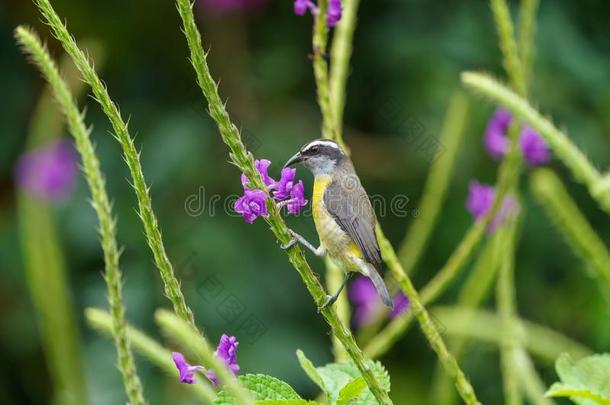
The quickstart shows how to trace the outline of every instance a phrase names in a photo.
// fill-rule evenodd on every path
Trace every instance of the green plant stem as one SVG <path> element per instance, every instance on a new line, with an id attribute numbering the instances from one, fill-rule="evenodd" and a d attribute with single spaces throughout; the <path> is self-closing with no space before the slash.
<path id="1" fill-rule="evenodd" d="M 85 126 L 83 117 L 77 107 L 67 84 L 63 81 L 57 68 L 47 51 L 35 33 L 23 27 L 18 27 L 15 32 L 17 40 L 39 69 L 51 87 L 54 95 L 60 106 L 66 118 L 69 130 L 75 139 L 77 149 L 81 157 L 83 169 L 92 197 L 92 205 L 96 212 L 99 223 L 99 230 L 105 263 L 105 279 L 108 291 L 108 298 L 111 310 L 114 340 L 118 355 L 118 367 L 122 375 L 126 393 L 129 403 L 133 405 L 146 403 L 125 330 L 126 324 L 121 292 L 121 272 L 119 266 L 119 251 L 116 240 L 116 224 L 113 218 L 110 201 L 105 189 L 105 183 L 93 145 L 90 139 L 90 130 Z"/>
<path id="2" fill-rule="evenodd" d="M 408 274 L 412 273 L 419 259 L 425 250 L 435 225 L 441 208 L 444 201 L 458 151 L 465 132 L 468 112 L 468 101 L 462 92 L 457 91 L 451 97 L 441 133 L 440 142 L 445 148 L 443 155 L 436 160 L 430 169 L 420 204 L 420 214 L 413 222 L 397 253 L 404 270 Z"/>
<path id="3" fill-rule="evenodd" d="M 349 72 L 349 64 L 353 49 L 353 38 L 357 23 L 357 13 L 360 0 L 345 0 L 343 12 L 341 19 L 335 28 L 330 57 L 331 58 L 329 86 L 330 90 L 330 100 L 332 117 L 335 121 L 334 127 L 337 131 L 337 139 L 342 140 L 342 132 L 344 111 L 345 107 L 346 85 Z"/>
<path id="4" fill-rule="evenodd" d="M 331 121 L 333 130 L 329 133 L 324 131 L 325 123 L 323 127 L 323 135 L 338 142 L 348 154 L 347 145 L 344 144 L 342 134 L 342 122 L 345 103 L 345 94 L 350 58 L 352 50 L 352 40 L 356 25 L 356 17 L 359 0 L 345 1 L 342 17 L 335 29 L 330 57 L 330 75 L 325 58 L 314 58 L 314 70 L 318 92 L 318 102 L 324 123 Z M 333 263 L 330 259 L 326 258 L 326 287 L 328 291 L 333 292 L 339 289 L 343 281 L 343 269 Z M 324 32 L 326 16 L 319 13 L 316 19 L 313 36 L 314 49 L 325 48 L 328 34 Z M 350 325 L 350 307 L 346 290 L 343 290 L 334 305 L 340 320 L 345 325 Z M 347 353 L 337 338 L 333 336 L 333 352 L 336 361 L 344 361 L 348 359 Z M 329 105 L 325 104 L 327 100 Z"/>
<path id="5" fill-rule="evenodd" d="M 313 68 L 317 91 L 318 104 L 321 110 L 322 120 L 322 134 L 324 138 L 328 138 L 336 141 L 342 148 L 347 149 L 340 134 L 334 114 L 329 87 L 329 73 L 328 64 L 326 58 L 329 29 L 326 25 L 328 4 L 328 0 L 320 0 L 318 3 L 318 11 L 315 17 L 314 22 L 312 39 L 313 53 Z"/>
<path id="6" fill-rule="evenodd" d="M 589 223 L 568 193 L 558 176 L 548 169 L 538 169 L 532 174 L 530 186 L 535 198 L 544 208 L 545 213 L 561 233 L 572 250 L 588 267 L 591 271 L 591 275 L 599 280 L 598 284 L 606 299 L 610 300 L 610 253 L 602 240 Z"/>
<path id="7" fill-rule="evenodd" d="M 197 76 L 197 81 L 208 103 L 209 113 L 216 123 L 223 141 L 229 148 L 231 161 L 244 173 L 253 184 L 254 188 L 265 190 L 263 182 L 255 168 L 253 156 L 246 150 L 238 130 L 231 121 L 224 105 L 218 93 L 218 88 L 212 77 L 208 67 L 202 45 L 201 37 L 197 29 L 189 0 L 177 0 L 177 8 L 183 23 L 183 28 L 190 52 L 190 58 Z M 386 392 L 382 390 L 366 363 L 362 351 L 357 345 L 349 329 L 341 323 L 333 307 L 327 307 L 320 311 L 334 335 L 341 343 L 362 374 L 369 388 L 377 400 L 383 405 L 392 403 Z M 311 269 L 300 247 L 296 245 L 286 250 L 289 260 L 301 277 L 318 308 L 322 307 L 327 295 L 315 273 Z M 282 245 L 287 243 L 292 239 L 276 205 L 269 198 L 267 203 L 270 215 L 266 220 L 275 236 Z"/>
<path id="8" fill-rule="evenodd" d="M 139 154 L 129 133 L 126 123 L 123 119 L 116 104 L 112 101 L 105 86 L 98 76 L 87 56 L 77 45 L 75 41 L 53 8 L 48 0 L 34 0 L 56 38 L 60 41 L 65 50 L 72 58 L 87 84 L 91 87 L 96 99 L 109 119 L 115 133 L 115 137 L 123 150 L 123 156 L 131 174 L 132 182 L 138 201 L 138 212 L 144 226 L 145 233 L 148 244 L 153 254 L 155 263 L 163 280 L 165 296 L 172 302 L 175 312 L 195 326 L 193 314 L 186 303 L 179 284 L 165 250 L 157 220 L 153 210 L 148 188 L 145 181 L 139 159 Z"/>
<path id="9" fill-rule="evenodd" d="M 519 349 L 518 341 L 513 336 L 513 320 L 515 316 L 516 308 L 514 293 L 514 281 L 515 229 L 515 225 L 510 225 L 499 230 L 502 234 L 503 243 L 499 244 L 495 254 L 502 257 L 496 292 L 498 312 L 501 320 L 503 332 L 508 336 L 500 345 L 501 363 L 505 402 L 508 405 L 518 405 L 522 404 L 522 400 L 518 378 L 518 372 L 515 366 L 514 359 L 515 351 Z"/>
<path id="10" fill-rule="evenodd" d="M 459 366 L 455 359 L 448 350 L 436 326 L 433 322 L 417 292 L 411 281 L 402 268 L 389 242 L 382 233 L 379 225 L 377 228 L 377 236 L 380 246 L 381 254 L 385 261 L 388 265 L 393 276 L 403 292 L 410 299 L 410 311 L 418 320 L 421 328 L 428 341 L 438 357 L 445 370 L 454 380 L 457 389 L 464 402 L 468 404 L 479 404 L 476 395 L 470 383 Z"/>
<path id="11" fill-rule="evenodd" d="M 155 318 L 163 332 L 171 338 L 182 347 L 194 355 L 197 360 L 197 364 L 201 364 L 208 369 L 212 369 L 217 376 L 222 385 L 230 392 L 239 404 L 253 404 L 254 402 L 247 391 L 241 385 L 225 363 L 216 356 L 206 339 L 202 339 L 198 331 L 187 321 L 166 310 L 160 309 L 155 312 Z"/>
<path id="12" fill-rule="evenodd" d="M 176 376 L 177 372 L 176 367 L 172 360 L 171 352 L 163 347 L 153 339 L 137 329 L 127 324 L 126 327 L 127 337 L 134 349 L 170 376 L 177 382 Z M 109 336 L 113 336 L 113 323 L 111 315 L 107 312 L 99 309 L 91 308 L 87 308 L 85 314 L 87 321 L 91 327 Z M 186 388 L 191 390 L 195 396 L 196 396 L 206 404 L 212 404 L 217 395 L 215 390 L 211 386 L 205 378 L 198 378 L 195 384 L 186 385 Z"/>
<path id="13" fill-rule="evenodd" d="M 31 296 L 42 346 L 49 373 L 53 386 L 53 397 L 49 402 L 71 405 L 82 405 L 88 403 L 81 351 L 80 338 L 74 311 L 72 295 L 69 287 L 65 259 L 61 249 L 52 206 L 47 201 L 36 198 L 22 191 L 16 193 L 16 207 L 20 241 L 27 283 Z M 28 149 L 42 146 L 59 137 L 63 131 L 63 120 L 55 102 L 51 89 L 47 87 L 39 99 L 29 124 L 26 144 Z M 71 89 L 76 94 L 82 93 L 82 87 L 78 74 L 68 58 L 63 58 L 61 68 Z"/>
<path id="14" fill-rule="evenodd" d="M 475 264 L 473 269 L 459 291 L 456 306 L 464 308 L 477 308 L 483 300 L 494 280 L 496 275 L 499 262 L 496 252 L 496 246 L 499 242 L 501 233 L 497 232 L 487 240 Z M 451 386 L 451 381 L 447 374 L 443 372 L 441 368 L 437 368 L 433 384 L 432 393 L 432 402 L 436 404 L 445 404 L 454 403 L 454 391 Z M 448 341 L 450 349 L 458 361 L 466 347 L 467 339 L 463 337 L 454 337 Z"/>
<path id="15" fill-rule="evenodd" d="M 445 332 L 449 335 L 466 337 L 470 339 L 497 344 L 497 346 L 508 338 L 502 327 L 502 319 L 491 311 L 454 307 L 441 307 L 434 307 L 431 312 L 445 328 Z M 567 352 L 577 358 L 585 357 L 593 353 L 589 348 L 547 327 L 523 320 L 515 318 L 515 331 L 514 335 L 528 351 L 547 363 L 551 366 L 562 352 Z"/>
<path id="16" fill-rule="evenodd" d="M 433 302 L 444 292 L 459 273 L 472 254 L 472 253 L 485 234 L 486 220 L 474 223 L 443 267 L 425 287 L 421 291 L 420 295 L 422 305 L 426 306 Z M 388 325 L 369 342 L 364 349 L 365 353 L 372 358 L 376 358 L 387 352 L 392 346 L 407 330 L 414 318 L 414 311 L 409 311 L 393 319 Z"/>
<path id="17" fill-rule="evenodd" d="M 491 0 L 490 3 L 497 29 L 500 47 L 503 57 L 503 64 L 513 87 L 520 95 L 526 95 L 526 86 L 524 78 L 523 66 L 519 56 L 517 45 L 514 35 L 514 30 L 509 10 L 505 0 Z"/>
<path id="18" fill-rule="evenodd" d="M 539 0 L 521 0 L 520 4 L 519 19 L 519 34 L 518 32 L 520 57 L 523 68 L 523 74 L 525 87 L 527 90 L 532 67 L 534 54 L 534 39 L 536 28 L 536 14 L 539 4 Z"/>
<path id="19" fill-rule="evenodd" d="M 538 374 L 528 353 L 521 347 L 519 347 L 513 351 L 512 361 L 515 365 L 518 379 L 524 393 L 532 404 L 537 405 L 552 405 L 555 403 L 549 398 L 545 397 L 545 393 L 548 389 Z"/>
<path id="20" fill-rule="evenodd" d="M 343 270 L 338 266 L 328 257 L 325 258 L 326 274 L 326 280 L 327 290 L 332 292 L 337 291 L 343 281 L 344 277 Z M 350 325 L 350 308 L 347 291 L 347 288 L 344 288 L 333 306 L 341 323 L 344 325 Z M 333 354 L 336 362 L 341 362 L 349 360 L 349 356 L 343 345 L 341 343 L 336 336 L 332 336 Z"/>
<path id="21" fill-rule="evenodd" d="M 478 93 L 503 106 L 525 121 L 543 137 L 555 154 L 566 166 L 572 173 L 576 180 L 587 187 L 591 195 L 606 212 L 610 213 L 610 182 L 604 182 L 602 177 L 598 171 L 585 156 L 569 139 L 563 132 L 559 130 L 548 120 L 542 117 L 538 111 L 531 107 L 527 101 L 496 80 L 484 74 L 469 72 L 464 72 L 461 77 L 465 86 L 471 90 Z"/>

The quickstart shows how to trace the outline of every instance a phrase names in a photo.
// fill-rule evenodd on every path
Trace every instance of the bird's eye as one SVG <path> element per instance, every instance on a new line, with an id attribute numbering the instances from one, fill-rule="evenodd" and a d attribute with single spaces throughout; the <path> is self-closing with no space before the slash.
<path id="1" fill-rule="evenodd" d="M 313 146 L 309 149 L 309 153 L 314 154 L 318 153 L 319 149 L 319 146 Z"/>

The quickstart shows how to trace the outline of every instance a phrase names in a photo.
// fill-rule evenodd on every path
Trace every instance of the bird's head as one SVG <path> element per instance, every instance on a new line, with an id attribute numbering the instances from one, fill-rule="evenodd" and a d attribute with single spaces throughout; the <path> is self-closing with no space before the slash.
<path id="1" fill-rule="evenodd" d="M 326 139 L 319 139 L 310 142 L 301 147 L 299 151 L 287 161 L 284 167 L 288 167 L 298 163 L 303 163 L 307 168 L 311 170 L 314 175 L 330 175 L 341 161 L 347 157 L 345 153 L 342 149 L 336 142 Z"/>

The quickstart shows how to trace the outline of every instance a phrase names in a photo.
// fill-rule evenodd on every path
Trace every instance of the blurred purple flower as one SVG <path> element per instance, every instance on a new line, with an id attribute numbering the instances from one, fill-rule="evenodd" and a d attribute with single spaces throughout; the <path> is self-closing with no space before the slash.
<path id="1" fill-rule="evenodd" d="M 520 137 L 520 147 L 527 163 L 531 166 L 535 166 L 547 163 L 550 158 L 547 145 L 537 132 L 528 125 L 524 125 Z"/>
<path id="2" fill-rule="evenodd" d="M 372 282 L 369 278 L 363 276 L 359 276 L 350 285 L 348 293 L 350 299 L 354 307 L 354 312 L 353 317 L 355 325 L 360 328 L 371 324 L 383 309 L 382 304 L 377 294 L 377 292 Z"/>
<path id="3" fill-rule="evenodd" d="M 512 118 L 510 112 L 502 108 L 498 108 L 489 120 L 485 133 L 484 140 L 485 146 L 488 152 L 493 158 L 497 160 L 503 157 L 508 150 L 509 144 L 507 133 Z"/>
<path id="4" fill-rule="evenodd" d="M 393 301 L 393 308 L 389 315 L 391 319 L 393 319 L 406 312 L 410 307 L 410 300 L 404 293 L 400 292 L 394 296 Z"/>
<path id="5" fill-rule="evenodd" d="M 343 7 L 341 0 L 329 0 L 328 8 L 327 13 L 327 27 L 334 27 L 338 23 L 342 16 Z"/>
<path id="6" fill-rule="evenodd" d="M 501 158 L 507 153 L 509 146 L 509 141 L 507 133 L 512 120 L 511 113 L 502 108 L 498 108 L 490 119 L 485 132 L 484 140 L 485 146 L 488 152 L 493 158 L 497 160 Z M 548 162 L 550 158 L 548 148 L 545 142 L 536 131 L 527 125 L 524 125 L 520 134 L 519 145 L 521 151 L 527 163 L 531 166 L 537 166 Z"/>
<path id="7" fill-rule="evenodd" d="M 261 190 L 256 189 L 252 190 L 246 189 L 243 196 L 236 200 L 234 206 L 234 210 L 238 213 L 242 215 L 245 221 L 251 224 L 254 220 L 260 216 L 264 217 L 268 217 L 269 215 L 266 204 L 267 197 L 267 193 Z"/>
<path id="8" fill-rule="evenodd" d="M 326 23 L 328 27 L 332 28 L 339 22 L 342 16 L 343 8 L 341 0 L 329 0 L 327 12 L 327 19 Z M 304 16 L 309 10 L 312 15 L 316 15 L 318 13 L 318 9 L 315 3 L 311 0 L 294 0 L 294 11 L 295 15 Z"/>
<path id="9" fill-rule="evenodd" d="M 236 337 L 223 334 L 221 337 L 215 353 L 216 357 L 224 361 L 224 362 L 233 374 L 237 373 L 240 369 L 240 367 L 237 363 L 237 353 L 236 353 L 239 343 L 236 338 Z M 215 385 L 220 384 L 215 374 L 212 370 L 208 370 L 207 375 L 208 379 Z"/>
<path id="10" fill-rule="evenodd" d="M 481 220 L 492 207 L 495 196 L 495 191 L 493 187 L 488 185 L 478 183 L 476 180 L 470 183 L 466 206 L 469 211 L 476 221 Z M 511 216 L 517 215 L 520 210 L 520 206 L 516 199 L 512 196 L 506 196 L 503 201 L 499 211 L 488 226 L 487 233 L 492 233 Z"/>
<path id="11" fill-rule="evenodd" d="M 77 155 L 71 143 L 66 140 L 59 140 L 49 144 L 42 148 L 25 153 L 19 157 L 16 165 L 15 174 L 16 183 L 21 189 L 37 197 L 55 201 L 65 199 L 70 196 L 75 186 L 78 174 L 78 166 Z"/>
<path id="12" fill-rule="evenodd" d="M 194 374 L 198 371 L 203 371 L 205 367 L 196 365 L 194 366 L 190 365 L 185 359 L 184 354 L 177 352 L 173 352 L 172 355 L 173 360 L 179 372 L 179 379 L 180 383 L 193 384 L 195 380 Z"/>
<path id="13" fill-rule="evenodd" d="M 492 206 L 495 194 L 494 188 L 488 185 L 482 184 L 476 181 L 472 181 L 469 186 L 469 192 L 466 204 L 467 210 L 471 213 L 475 220 L 480 220 L 489 210 Z"/>
<path id="14" fill-rule="evenodd" d="M 264 6 L 268 3 L 268 0 L 199 0 L 199 5 L 202 7 L 204 12 L 209 12 L 213 14 L 220 15 L 234 12 L 245 11 L 260 8 Z"/>
<path id="15" fill-rule="evenodd" d="M 308 10 L 314 15 L 317 14 L 318 9 L 314 2 L 311 0 L 295 0 L 294 5 L 294 13 L 297 15 L 301 16 L 305 15 Z"/>
<path id="16" fill-rule="evenodd" d="M 385 312 L 385 309 L 372 282 L 369 278 L 362 276 L 358 276 L 350 285 L 348 293 L 350 299 L 354 307 L 354 312 L 353 317 L 355 325 L 359 328 L 367 326 L 373 323 L 379 316 Z M 393 299 L 394 308 L 389 315 L 391 320 L 408 310 L 410 305 L 409 299 L 403 293 L 397 293 Z"/>

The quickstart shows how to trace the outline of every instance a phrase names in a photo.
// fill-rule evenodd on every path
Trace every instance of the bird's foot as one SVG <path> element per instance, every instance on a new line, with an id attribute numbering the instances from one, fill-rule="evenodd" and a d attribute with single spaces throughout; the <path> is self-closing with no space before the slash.
<path id="1" fill-rule="evenodd" d="M 280 245 L 280 248 L 285 250 L 290 248 L 296 244 L 297 244 L 298 241 L 296 237 L 295 236 L 293 231 L 289 229 L 288 231 L 291 236 L 291 240 L 289 242 Z"/>

